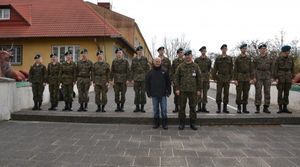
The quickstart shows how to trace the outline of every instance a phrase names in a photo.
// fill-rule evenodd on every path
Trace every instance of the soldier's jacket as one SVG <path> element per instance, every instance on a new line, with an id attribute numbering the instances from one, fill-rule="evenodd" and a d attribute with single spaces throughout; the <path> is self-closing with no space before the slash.
<path id="1" fill-rule="evenodd" d="M 253 64 L 251 59 L 250 56 L 246 55 L 247 56 L 243 56 L 240 54 L 236 59 L 234 65 L 234 74 L 233 79 L 239 81 L 251 81 L 249 80 L 253 79 Z"/>
<path id="2" fill-rule="evenodd" d="M 196 58 L 194 62 L 197 64 L 198 64 L 199 67 L 201 72 L 201 77 L 202 81 L 209 81 L 211 67 L 212 61 L 207 57 L 199 56 L 201 57 Z"/>
<path id="3" fill-rule="evenodd" d="M 120 59 L 115 58 L 112 63 L 111 70 L 111 80 L 115 80 L 113 81 L 117 83 L 121 83 L 125 82 L 130 79 L 130 70 L 128 61 L 125 59 L 124 58 Z"/>
<path id="4" fill-rule="evenodd" d="M 49 84 L 55 84 L 59 83 L 59 80 L 58 75 L 59 77 L 60 64 L 58 61 L 56 64 L 50 63 L 48 64 L 47 73 L 48 78 L 47 79 Z"/>
<path id="5" fill-rule="evenodd" d="M 135 81 L 144 81 L 145 79 L 146 74 L 149 72 L 150 68 L 149 63 L 148 65 L 148 61 L 146 57 L 142 56 L 139 59 L 137 56 L 132 59 L 131 69 L 132 79 Z"/>
<path id="6" fill-rule="evenodd" d="M 110 71 L 110 67 L 108 63 L 106 62 L 101 62 L 97 61 L 99 62 L 94 63 L 92 74 L 92 78 L 93 82 L 97 85 L 104 85 L 109 82 Z"/>
<path id="7" fill-rule="evenodd" d="M 273 66 L 273 61 L 268 55 L 264 56 L 259 55 L 254 58 L 253 63 L 254 76 L 257 80 L 268 79 L 268 80 L 272 78 Z"/>
<path id="8" fill-rule="evenodd" d="M 93 66 L 93 64 L 90 60 L 84 61 L 81 60 L 77 62 L 76 71 L 77 75 L 77 79 L 78 77 L 87 78 L 91 78 L 91 74 Z"/>
<path id="9" fill-rule="evenodd" d="M 193 92 L 200 91 L 202 88 L 201 75 L 199 67 L 196 63 L 189 63 L 185 62 L 181 64 L 180 64 L 177 69 L 175 75 L 175 86 L 176 90 L 179 90 L 183 92 Z"/>
<path id="10" fill-rule="evenodd" d="M 165 57 L 163 57 L 161 61 L 161 65 L 170 75 L 171 69 L 171 60 L 170 62 L 169 58 Z"/>
<path id="11" fill-rule="evenodd" d="M 66 61 L 62 63 L 60 67 L 59 78 L 60 82 L 63 84 L 71 84 L 75 82 L 76 80 L 76 64 L 73 62 L 68 63 L 67 61 Z"/>
<path id="12" fill-rule="evenodd" d="M 43 64 L 39 64 L 39 65 L 35 63 L 36 64 L 34 64 L 30 67 L 29 74 L 29 82 L 34 83 L 46 83 L 47 79 L 47 72 L 46 68 Z"/>
<path id="13" fill-rule="evenodd" d="M 276 59 L 275 63 L 274 72 L 273 77 L 274 75 L 274 79 L 278 79 L 280 83 L 281 82 L 286 82 L 290 83 L 294 77 L 295 73 L 294 68 L 294 61 L 292 57 L 288 56 L 289 57 L 280 56 Z"/>
<path id="14" fill-rule="evenodd" d="M 173 60 L 172 65 L 171 76 L 171 80 L 174 81 L 175 79 L 175 74 L 176 70 L 180 64 L 184 62 L 184 58 L 180 59 L 181 58 L 177 58 Z"/>
<path id="15" fill-rule="evenodd" d="M 214 65 L 213 71 L 212 72 L 212 76 L 214 80 L 221 82 L 228 82 L 232 79 L 233 71 L 233 61 L 231 56 L 225 56 L 219 55 L 216 59 Z"/>

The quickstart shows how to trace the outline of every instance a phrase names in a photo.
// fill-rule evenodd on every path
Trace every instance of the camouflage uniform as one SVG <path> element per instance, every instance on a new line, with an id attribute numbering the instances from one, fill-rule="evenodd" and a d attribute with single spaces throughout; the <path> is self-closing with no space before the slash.
<path id="1" fill-rule="evenodd" d="M 273 61 L 268 55 L 262 56 L 264 55 L 260 55 L 256 57 L 255 57 L 253 62 L 254 78 L 256 79 L 255 88 L 255 104 L 258 109 L 257 112 L 259 112 L 259 106 L 261 105 L 262 101 L 262 87 L 264 90 L 264 111 L 266 111 L 265 109 L 269 107 L 270 103 L 270 91 L 272 74 L 273 66 Z"/>
<path id="2" fill-rule="evenodd" d="M 203 87 L 201 94 L 201 97 L 199 97 L 198 106 L 198 111 L 207 112 L 209 112 L 206 110 L 207 98 L 207 93 L 210 87 L 210 80 L 209 82 L 210 76 L 211 64 L 212 64 L 211 60 L 207 57 L 205 56 L 201 56 L 197 58 L 196 58 L 194 62 L 199 66 L 201 73 L 201 80 Z M 202 107 L 201 105 L 202 103 Z"/>
<path id="3" fill-rule="evenodd" d="M 102 105 L 102 112 L 105 112 L 104 108 L 107 103 L 107 98 L 108 86 L 110 71 L 110 67 L 108 63 L 103 61 L 104 62 L 97 61 L 99 62 L 94 63 L 92 75 L 92 79 L 94 84 L 95 84 L 95 101 L 98 106 L 98 109 L 100 109 L 100 105 Z"/>
<path id="4" fill-rule="evenodd" d="M 144 105 L 146 104 L 145 81 L 145 77 L 148 72 L 149 72 L 150 68 L 147 58 L 146 58 L 143 56 L 139 57 L 137 56 L 132 59 L 132 60 L 131 68 L 132 78 L 134 81 L 134 87 L 135 95 L 134 104 L 138 106 L 137 107 L 135 111 L 136 112 L 140 110 L 140 111 L 145 112 L 144 109 Z M 141 105 L 141 108 L 139 108 L 139 105 Z"/>
<path id="5" fill-rule="evenodd" d="M 60 67 L 59 78 L 61 84 L 62 82 L 63 96 L 64 94 L 65 107 L 64 111 L 67 110 L 71 111 L 71 109 L 73 98 L 72 99 L 73 93 L 73 87 L 76 80 L 76 64 L 73 62 L 72 61 L 69 63 L 66 61 L 62 63 Z"/>
<path id="6" fill-rule="evenodd" d="M 294 79 L 294 61 L 292 57 L 291 56 L 283 57 L 285 56 L 280 56 L 276 59 L 275 63 L 274 72 L 274 79 L 278 79 L 277 87 L 278 91 L 278 103 L 280 110 L 278 111 L 289 112 L 287 109 L 287 105 L 289 104 L 289 92 L 291 88 L 292 82 L 293 77 Z M 281 109 L 282 107 L 283 104 L 283 110 Z"/>
<path id="7" fill-rule="evenodd" d="M 186 116 L 185 111 L 187 100 L 188 99 L 189 100 L 190 114 L 190 124 L 194 124 L 197 117 L 196 113 L 197 97 L 197 91 L 200 91 L 202 88 L 200 71 L 199 66 L 195 63 L 189 63 L 185 62 L 181 64 L 180 64 L 176 71 L 175 76 L 175 84 L 176 90 L 180 90 L 180 108 L 179 115 L 180 125 L 184 124 Z"/>
<path id="8" fill-rule="evenodd" d="M 224 105 L 223 110 L 223 112 L 228 113 L 227 109 L 227 105 L 229 101 L 228 96 L 229 98 L 229 92 L 230 82 L 232 78 L 233 66 L 233 62 L 232 57 L 228 56 L 221 55 L 217 57 L 215 61 L 214 66 L 212 73 L 213 81 L 214 79 L 217 83 L 216 82 L 217 87 L 216 102 L 218 106 L 218 110 L 217 112 L 219 113 L 221 109 L 222 95 L 222 88 L 224 92 L 223 101 Z"/>
<path id="9" fill-rule="evenodd" d="M 47 72 L 46 67 L 42 64 L 38 64 L 34 63 L 30 68 L 29 73 L 29 82 L 32 83 L 32 89 L 34 105 L 33 110 L 37 110 L 38 108 L 40 111 L 41 104 L 42 106 L 44 87 L 44 83 L 46 83 L 47 79 Z"/>
<path id="10" fill-rule="evenodd" d="M 130 75 L 130 71 L 129 64 L 127 60 L 123 58 L 121 59 L 117 59 L 117 58 L 113 60 L 111 68 L 111 80 L 114 80 L 114 86 L 115 98 L 115 102 L 118 106 L 118 109 L 115 111 L 124 111 L 123 109 L 125 101 L 125 96 L 127 89 L 126 81 L 129 80 Z M 121 100 L 120 97 L 120 93 L 121 95 Z"/>
<path id="11" fill-rule="evenodd" d="M 50 96 L 51 108 L 49 109 L 55 109 L 53 108 L 57 107 L 59 99 L 59 85 L 60 83 L 58 78 L 60 67 L 60 63 L 56 62 L 58 63 L 49 63 L 48 66 L 47 70 L 48 72 L 48 80 Z"/>
<path id="12" fill-rule="evenodd" d="M 171 71 L 171 61 L 168 59 L 170 58 L 164 57 L 162 58 L 161 59 L 161 65 L 164 69 L 165 67 L 165 69 L 169 74 Z"/>
<path id="13" fill-rule="evenodd" d="M 93 64 L 90 60 L 86 60 L 86 61 L 81 60 L 77 62 L 76 70 L 77 76 L 77 81 L 78 95 L 78 99 L 80 106 L 79 110 L 77 111 L 86 111 L 87 105 L 87 104 L 89 101 L 89 95 L 88 97 L 89 90 L 91 83 L 91 74 L 93 66 Z M 83 105 L 84 103 L 84 107 Z"/>
<path id="14" fill-rule="evenodd" d="M 238 112 L 242 111 L 240 109 L 241 104 L 243 104 L 243 112 L 248 113 L 246 107 L 247 103 L 248 105 L 248 101 L 250 86 L 250 80 L 254 79 L 253 78 L 253 68 L 252 64 L 253 64 L 251 59 L 249 56 L 240 54 L 236 59 L 234 65 L 234 78 L 232 78 L 238 82 L 238 84 L 236 87 L 236 103 L 238 106 Z"/>
<path id="15" fill-rule="evenodd" d="M 180 59 L 181 58 L 177 58 L 173 60 L 172 65 L 171 79 L 173 82 L 173 84 L 174 84 L 175 78 L 176 69 L 177 69 L 180 64 L 184 62 L 184 58 Z M 179 99 L 180 99 L 178 95 L 176 95 L 175 90 L 176 92 L 175 85 L 174 85 L 173 85 L 174 100 L 175 108 L 176 109 L 172 112 L 177 112 L 179 109 L 179 103 L 180 105 Z"/>

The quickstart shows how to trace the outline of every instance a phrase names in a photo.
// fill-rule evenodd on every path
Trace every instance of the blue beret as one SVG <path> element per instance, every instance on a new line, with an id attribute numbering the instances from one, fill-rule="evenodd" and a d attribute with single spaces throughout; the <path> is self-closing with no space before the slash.
<path id="1" fill-rule="evenodd" d="M 55 53 L 54 54 L 50 54 L 50 58 L 54 57 L 52 56 L 57 56 Z"/>
<path id="2" fill-rule="evenodd" d="M 227 49 L 227 44 L 223 44 L 220 49 L 222 49 L 226 47 Z"/>
<path id="3" fill-rule="evenodd" d="M 143 49 L 143 47 L 142 46 L 138 46 L 136 49 L 136 51 L 144 50 Z"/>
<path id="4" fill-rule="evenodd" d="M 190 50 L 186 50 L 184 54 L 185 56 L 193 54 L 192 53 L 192 51 Z"/>
<path id="5" fill-rule="evenodd" d="M 166 49 L 162 46 L 158 48 L 157 51 L 163 50 Z"/>
<path id="6" fill-rule="evenodd" d="M 96 56 L 101 55 L 99 54 L 103 54 L 103 52 L 104 51 L 101 50 L 97 51 Z"/>
<path id="7" fill-rule="evenodd" d="M 260 44 L 258 47 L 258 49 L 260 49 L 264 47 L 265 48 L 267 48 L 267 45 L 265 44 Z"/>
<path id="8" fill-rule="evenodd" d="M 283 52 L 287 52 L 291 50 L 291 47 L 288 45 L 286 45 L 282 47 L 281 50 Z"/>
<path id="9" fill-rule="evenodd" d="M 201 51 L 204 49 L 206 49 L 206 46 L 203 46 L 198 50 Z"/>
<path id="10" fill-rule="evenodd" d="M 81 50 L 80 54 L 88 53 L 88 50 L 84 48 L 85 49 Z"/>
<path id="11" fill-rule="evenodd" d="M 242 44 L 240 47 L 240 49 L 247 48 L 247 44 Z"/>
<path id="12" fill-rule="evenodd" d="M 34 59 L 38 59 L 42 56 L 40 54 L 36 54 L 38 55 L 35 55 Z"/>
<path id="13" fill-rule="evenodd" d="M 118 48 L 115 50 L 115 54 L 116 53 L 120 51 L 122 51 L 122 48 Z"/>
<path id="14" fill-rule="evenodd" d="M 183 48 L 178 48 L 177 50 L 177 54 L 178 53 L 183 51 Z"/>

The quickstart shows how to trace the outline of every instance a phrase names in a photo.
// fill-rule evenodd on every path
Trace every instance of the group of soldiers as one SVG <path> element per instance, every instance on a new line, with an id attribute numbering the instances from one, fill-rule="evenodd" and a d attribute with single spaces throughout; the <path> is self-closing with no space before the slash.
<path id="1" fill-rule="evenodd" d="M 212 62 L 206 54 L 207 51 L 205 46 L 200 48 L 201 55 L 193 61 L 192 50 L 177 49 L 177 58 L 171 62 L 165 55 L 165 47 L 158 48 L 158 56 L 161 60 L 161 65 L 170 76 L 173 87 L 175 108 L 173 112 L 178 113 L 180 124 L 179 129 L 184 129 L 185 122 L 185 111 L 187 100 L 189 101 L 190 113 L 190 124 L 192 129 L 196 130 L 195 123 L 197 112 L 209 113 L 206 107 L 207 101 L 207 93 L 210 87 L 210 77 L 216 82 L 217 88 L 216 98 L 217 108 L 217 113 L 230 113 L 227 109 L 230 83 L 233 82 L 236 86 L 236 95 L 237 113 L 249 113 L 247 108 L 250 85 L 254 83 L 256 91 L 255 96 L 256 113 L 260 113 L 260 109 L 262 102 L 262 87 L 264 95 L 263 113 L 270 113 L 269 109 L 270 103 L 270 89 L 272 82 L 276 82 L 278 91 L 278 101 L 279 109 L 278 113 L 292 113 L 286 108 L 289 102 L 288 98 L 294 75 L 294 64 L 293 59 L 289 54 L 291 46 L 283 46 L 279 57 L 274 61 L 267 53 L 267 45 L 263 44 L 259 45 L 259 55 L 252 57 L 247 54 L 247 44 L 242 44 L 240 47 L 241 54 L 235 59 L 227 54 L 227 44 L 221 46 L 221 53 L 215 60 L 212 68 Z M 55 54 L 50 54 L 51 60 L 47 69 L 41 62 L 41 56 L 37 54 L 34 58 L 36 62 L 31 66 L 29 74 L 29 80 L 32 84 L 34 105 L 33 110 L 40 110 L 42 102 L 42 97 L 45 84 L 49 84 L 50 98 L 51 106 L 48 110 L 56 110 L 60 85 L 62 85 L 63 95 L 65 103 L 65 107 L 62 111 L 72 111 L 73 91 L 74 84 L 77 83 L 79 102 L 80 106 L 78 111 L 87 111 L 89 99 L 88 92 L 92 83 L 95 89 L 95 101 L 98 107 L 96 112 L 105 112 L 105 106 L 107 103 L 107 93 L 109 85 L 113 85 L 115 96 L 116 112 L 124 112 L 125 97 L 127 86 L 130 82 L 134 84 L 135 97 L 134 102 L 136 106 L 134 112 L 145 112 L 144 107 L 146 103 L 145 82 L 145 77 L 150 70 L 150 66 L 147 59 L 143 53 L 143 46 L 136 47 L 136 55 L 132 60 L 131 67 L 128 61 L 123 57 L 123 52 L 121 48 L 115 50 L 116 57 L 113 61 L 111 67 L 104 59 L 103 51 L 98 51 L 96 55 L 98 59 L 94 64 L 88 59 L 88 52 L 85 48 L 81 52 L 81 59 L 75 64 L 72 60 L 72 53 L 69 51 L 65 53 L 66 61 L 59 63 Z M 221 105 L 223 102 L 223 110 Z"/>

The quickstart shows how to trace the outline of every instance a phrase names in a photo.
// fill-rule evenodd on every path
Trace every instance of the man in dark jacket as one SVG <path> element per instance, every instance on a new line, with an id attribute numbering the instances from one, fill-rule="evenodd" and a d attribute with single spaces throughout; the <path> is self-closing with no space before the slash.
<path id="1" fill-rule="evenodd" d="M 160 126 L 159 110 L 159 106 L 160 106 L 162 121 L 162 125 L 163 129 L 168 129 L 167 122 L 167 96 L 170 96 L 171 92 L 171 84 L 170 77 L 167 71 L 161 65 L 161 59 L 158 57 L 154 59 L 154 66 L 152 70 L 147 74 L 146 79 L 146 86 L 147 96 L 151 98 L 152 98 L 153 109 L 154 115 L 154 124 L 153 128 L 156 129 Z"/>

